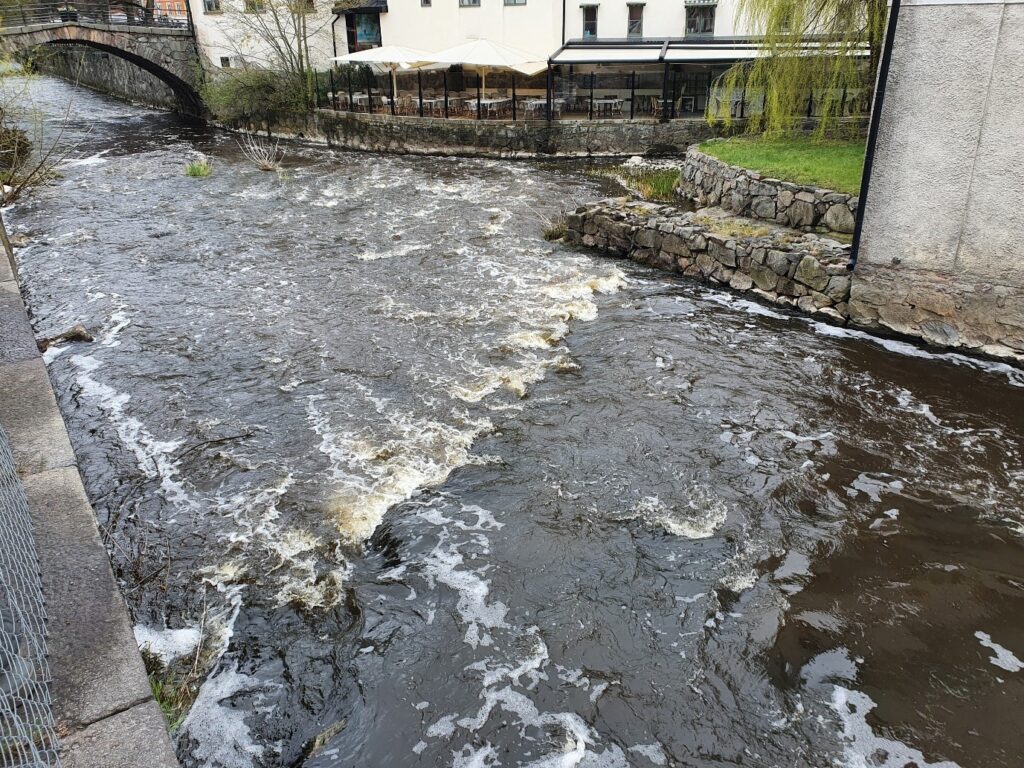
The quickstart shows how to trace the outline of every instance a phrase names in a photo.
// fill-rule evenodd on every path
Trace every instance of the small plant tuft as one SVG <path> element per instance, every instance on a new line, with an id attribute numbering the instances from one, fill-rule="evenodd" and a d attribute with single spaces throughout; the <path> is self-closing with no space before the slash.
<path id="1" fill-rule="evenodd" d="M 190 177 L 199 178 L 205 178 L 211 175 L 212 171 L 212 163 L 209 159 L 204 157 L 190 162 L 185 166 L 185 174 Z"/>
<path id="2" fill-rule="evenodd" d="M 547 241 L 559 241 L 566 237 L 568 231 L 566 213 L 559 213 L 552 218 L 546 221 L 542 229 L 543 238 Z"/>
<path id="3" fill-rule="evenodd" d="M 770 227 L 755 224 L 729 217 L 719 218 L 708 216 L 695 217 L 694 222 L 706 228 L 713 233 L 730 238 L 755 238 L 767 236 L 772 232 Z"/>
<path id="4" fill-rule="evenodd" d="M 592 175 L 615 179 L 632 193 L 646 200 L 662 202 L 679 202 L 679 197 L 675 190 L 681 174 L 679 167 L 660 167 L 648 165 L 627 163 L 622 165 L 594 168 L 588 172 Z"/>

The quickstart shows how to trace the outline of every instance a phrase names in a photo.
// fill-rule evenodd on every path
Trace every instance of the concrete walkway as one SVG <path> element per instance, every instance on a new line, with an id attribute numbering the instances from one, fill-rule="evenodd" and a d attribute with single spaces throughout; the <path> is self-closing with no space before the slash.
<path id="1" fill-rule="evenodd" d="M 95 515 L 85 494 L 70 441 L 34 338 L 16 281 L 4 254 L 0 250 L 0 423 L 9 437 L 17 471 L 29 501 L 48 615 L 49 666 L 53 677 L 51 691 L 64 768 L 177 768 L 163 715 L 153 697 L 123 601 L 98 532 Z"/>

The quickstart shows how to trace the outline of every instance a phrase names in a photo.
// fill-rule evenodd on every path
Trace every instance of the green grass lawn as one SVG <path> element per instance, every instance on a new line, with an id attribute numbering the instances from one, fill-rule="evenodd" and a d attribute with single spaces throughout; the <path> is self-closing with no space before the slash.
<path id="1" fill-rule="evenodd" d="M 865 140 L 845 141 L 817 141 L 807 138 L 766 139 L 759 137 L 735 137 L 730 139 L 709 141 L 698 146 L 700 150 L 727 163 L 756 171 L 766 176 L 800 184 L 812 185 L 852 194 L 859 194 L 865 151 Z"/>

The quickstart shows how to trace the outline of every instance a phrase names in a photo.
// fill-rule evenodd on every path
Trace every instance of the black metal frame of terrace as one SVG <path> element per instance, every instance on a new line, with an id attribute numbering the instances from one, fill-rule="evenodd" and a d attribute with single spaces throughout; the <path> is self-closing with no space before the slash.
<path id="1" fill-rule="evenodd" d="M 318 106 L 343 111 L 452 119 L 542 120 L 649 119 L 664 121 L 680 118 L 701 119 L 710 102 L 716 110 L 728 109 L 734 118 L 742 118 L 761 107 L 761 95 L 717 90 L 714 81 L 737 61 L 753 59 L 757 53 L 757 42 L 750 38 L 590 39 L 568 41 L 549 58 L 546 71 L 530 78 L 511 72 L 489 72 L 484 91 L 481 75 L 455 67 L 415 69 L 399 74 L 397 92 L 390 75 L 375 74 L 367 67 L 330 70 L 326 82 L 318 82 Z M 843 96 L 844 113 L 861 114 L 864 107 L 857 95 Z M 806 117 L 814 117 L 821 99 L 809 91 Z"/>

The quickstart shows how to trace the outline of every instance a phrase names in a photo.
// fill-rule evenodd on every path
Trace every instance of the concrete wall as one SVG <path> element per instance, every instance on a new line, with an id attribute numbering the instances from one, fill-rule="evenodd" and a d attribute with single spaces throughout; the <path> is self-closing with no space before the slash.
<path id="1" fill-rule="evenodd" d="M 82 46 L 50 47 L 33 59 L 36 69 L 114 96 L 135 103 L 172 110 L 178 107 L 177 95 L 162 80 L 113 54 Z"/>
<path id="2" fill-rule="evenodd" d="M 1024 106 L 1024 1 L 990 3 L 906 0 L 900 12 L 876 152 L 850 306 L 852 320 L 864 326 L 886 328 L 940 344 L 970 348 L 990 354 L 1024 360 Z"/>

